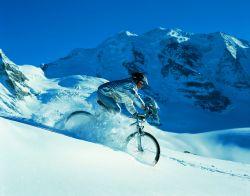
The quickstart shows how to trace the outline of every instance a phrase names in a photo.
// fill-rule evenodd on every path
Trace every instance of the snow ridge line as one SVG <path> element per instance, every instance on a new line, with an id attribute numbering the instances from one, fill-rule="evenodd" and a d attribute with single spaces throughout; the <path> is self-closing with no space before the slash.
<path id="1" fill-rule="evenodd" d="M 57 129 L 53 127 L 48 126 L 40 123 L 38 123 L 30 119 L 17 117 L 9 116 L 4 116 L 0 115 L 0 117 L 6 119 L 18 122 L 37 127 L 45 130 L 48 131 L 60 134 L 77 139 L 82 140 L 83 140 L 83 139 L 79 137 L 75 134 L 72 132 L 70 132 L 66 130 Z"/>

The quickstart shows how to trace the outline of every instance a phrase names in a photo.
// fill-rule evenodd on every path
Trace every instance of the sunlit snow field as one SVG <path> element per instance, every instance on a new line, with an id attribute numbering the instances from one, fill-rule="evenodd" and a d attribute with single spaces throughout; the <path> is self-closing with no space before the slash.
<path id="1" fill-rule="evenodd" d="M 201 133 L 176 133 L 170 132 L 164 127 L 155 127 L 145 123 L 145 130 L 154 135 L 161 145 L 161 156 L 157 165 L 153 167 L 143 163 L 124 151 L 124 143 L 127 136 L 135 131 L 135 127 L 129 125 L 135 121 L 124 115 L 110 115 L 96 104 L 95 92 L 101 83 L 108 81 L 100 78 L 82 75 L 76 75 L 59 78 L 47 79 L 41 69 L 29 65 L 19 67 L 29 80 L 27 82 L 34 94 L 14 103 L 20 111 L 9 113 L 0 113 L 5 118 L 0 118 L 0 195 L 59 195 L 248 195 L 250 191 L 250 161 L 249 154 L 250 128 L 243 128 L 220 130 L 201 131 Z M 66 117 L 76 110 L 83 110 L 91 113 L 94 118 L 88 119 L 80 116 L 69 124 L 65 124 Z M 186 125 L 169 119 L 169 123 L 176 122 L 176 130 Z"/>
<path id="2" fill-rule="evenodd" d="M 35 195 L 68 195 L 178 195 L 247 195 L 250 190 L 250 166 L 246 164 L 201 157 L 195 155 L 182 153 L 168 149 L 161 143 L 162 154 L 159 163 L 154 167 L 143 164 L 137 161 L 132 157 L 124 152 L 111 149 L 102 145 L 79 140 L 36 127 L 0 118 L 0 156 L 1 160 L 0 165 L 1 175 L 0 191 L 1 195 Z"/>

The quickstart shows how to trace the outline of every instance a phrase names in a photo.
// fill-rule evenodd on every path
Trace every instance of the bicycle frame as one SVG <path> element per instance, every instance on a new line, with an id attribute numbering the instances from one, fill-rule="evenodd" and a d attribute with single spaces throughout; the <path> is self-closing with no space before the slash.
<path id="1" fill-rule="evenodd" d="M 137 137 L 137 144 L 138 150 L 142 152 L 143 150 L 141 142 L 141 137 L 143 133 L 144 126 L 142 124 L 145 120 L 146 119 L 141 119 L 137 118 L 135 123 L 132 123 L 131 126 L 134 125 L 136 125 L 137 129 L 137 134 L 138 132 Z"/>
<path id="2" fill-rule="evenodd" d="M 150 155 L 152 159 L 152 162 L 149 164 L 155 165 L 158 161 L 160 157 L 160 147 L 158 142 L 154 136 L 146 131 L 144 131 L 143 121 L 144 122 L 145 122 L 147 118 L 147 114 L 145 115 L 137 115 L 136 122 L 132 123 L 131 126 L 134 125 L 136 125 L 136 131 L 132 133 L 127 137 L 126 142 L 126 146 L 127 148 L 129 143 L 133 145 L 131 147 L 135 150 L 132 150 L 132 155 L 133 153 L 134 152 L 139 153 L 141 154 L 136 154 L 135 157 L 140 158 L 140 155 L 142 155 L 141 159 L 142 158 L 143 160 L 144 155 Z M 129 142 L 132 140 L 132 143 Z M 143 153 L 145 152 L 146 154 Z M 153 158 L 152 156 L 153 154 Z"/>

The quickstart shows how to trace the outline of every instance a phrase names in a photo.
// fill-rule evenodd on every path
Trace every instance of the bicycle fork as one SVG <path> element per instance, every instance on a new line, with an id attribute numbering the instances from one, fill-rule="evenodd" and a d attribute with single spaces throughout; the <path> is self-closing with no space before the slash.
<path id="1" fill-rule="evenodd" d="M 142 144 L 141 140 L 142 130 L 143 128 L 142 127 L 138 127 L 137 141 L 137 147 L 140 152 L 143 152 Z"/>

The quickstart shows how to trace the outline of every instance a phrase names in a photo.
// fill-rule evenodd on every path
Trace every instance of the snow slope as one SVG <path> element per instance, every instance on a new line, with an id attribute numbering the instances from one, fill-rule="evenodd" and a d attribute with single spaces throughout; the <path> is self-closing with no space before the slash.
<path id="1" fill-rule="evenodd" d="M 250 164 L 250 128 L 237 128 L 239 129 L 223 130 L 213 131 L 202 133 L 196 134 L 192 134 L 184 133 L 186 134 L 166 133 L 162 133 L 158 131 L 155 131 L 154 134 L 157 135 L 161 143 L 160 145 L 170 149 L 175 150 L 182 152 L 188 152 L 202 156 L 234 161 L 239 162 L 246 163 Z"/>
<path id="2" fill-rule="evenodd" d="M 120 148 L 121 142 L 125 140 L 126 136 L 133 130 L 129 125 L 133 120 L 120 116 L 107 116 L 103 115 L 96 121 L 92 123 L 90 127 L 81 127 L 82 119 L 77 119 L 80 127 L 74 128 L 64 128 L 64 119 L 72 112 L 78 110 L 82 110 L 94 113 L 102 112 L 100 108 L 96 108 L 96 100 L 94 94 L 98 86 L 107 80 L 99 78 L 81 75 L 69 76 L 61 78 L 49 79 L 45 77 L 42 70 L 33 66 L 27 65 L 18 67 L 28 80 L 26 84 L 37 96 L 28 96 L 23 100 L 17 100 L 16 104 L 21 112 L 21 114 L 16 114 L 17 119 L 24 118 L 29 119 L 29 122 L 46 125 L 58 129 L 55 131 L 65 130 L 70 136 L 98 143 L 114 148 Z M 188 134 L 162 133 L 162 131 L 169 131 L 163 127 L 159 129 L 146 125 L 148 131 L 152 132 L 160 140 L 162 145 L 170 149 L 182 152 L 185 151 L 204 156 L 235 161 L 249 163 L 250 161 L 248 154 L 250 150 L 249 144 L 250 138 L 249 129 L 242 129 L 212 132 L 211 134 L 207 133 L 199 134 Z M 170 118 L 168 124 L 172 124 L 177 131 L 181 130 L 180 125 L 182 119 L 174 120 Z M 1 114 L 9 117 L 8 112 Z M 219 117 L 214 114 L 215 119 Z M 93 131 L 88 132 L 88 128 Z"/>
<path id="3" fill-rule="evenodd" d="M 8 196 L 17 195 L 98 195 L 210 195 L 232 195 L 247 196 L 250 191 L 250 165 L 201 157 L 195 155 L 176 152 L 163 147 L 161 159 L 155 167 L 151 167 L 137 162 L 134 158 L 123 152 L 119 151 L 115 151 L 102 145 L 92 143 L 72 138 L 35 127 L 12 121 L 0 118 L 0 195 Z"/>
<path id="4" fill-rule="evenodd" d="M 94 49 L 76 49 L 70 55 L 55 62 L 45 65 L 42 69 L 29 65 L 19 66 L 10 61 L 0 49 L 0 114 L 6 119 L 0 118 L 0 195 L 70 195 L 234 195 L 249 195 L 250 169 L 250 128 L 249 91 L 250 56 L 249 43 L 223 33 L 191 35 L 178 29 L 170 30 L 160 28 L 150 31 L 140 36 L 127 32 L 122 32 L 108 39 Z M 116 79 L 127 76 L 127 72 L 139 69 L 147 73 L 152 87 L 143 92 L 152 95 L 159 101 L 161 109 L 160 116 L 164 126 L 157 128 L 145 123 L 145 129 L 156 137 L 161 147 L 161 159 L 154 168 L 140 163 L 123 151 L 123 143 L 128 135 L 135 130 L 130 124 L 134 120 L 122 115 L 109 115 L 96 105 L 95 92 L 99 85 L 108 81 L 100 76 L 110 79 Z M 84 119 L 89 122 L 83 126 L 83 118 L 75 119 L 71 127 L 65 126 L 65 118 L 77 109 L 91 112 L 95 118 Z M 92 76 L 71 74 L 88 74 Z M 238 129 L 225 129 L 234 127 Z M 188 132 L 183 134 L 177 132 Z"/>

